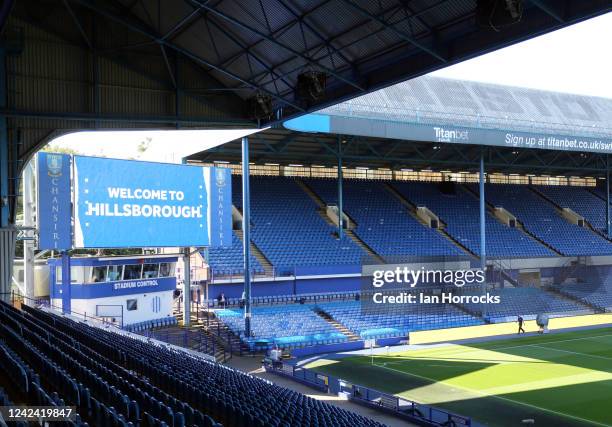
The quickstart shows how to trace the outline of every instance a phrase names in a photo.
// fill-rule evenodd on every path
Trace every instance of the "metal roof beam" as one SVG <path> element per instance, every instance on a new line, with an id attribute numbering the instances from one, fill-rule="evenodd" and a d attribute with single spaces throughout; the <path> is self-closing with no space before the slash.
<path id="1" fill-rule="evenodd" d="M 271 33 L 271 37 L 279 37 L 285 33 L 292 28 L 295 24 L 295 22 L 291 21 L 282 26 Z M 245 50 L 241 50 L 234 55 L 222 61 L 221 64 L 222 66 L 226 66 L 234 61 L 245 53 Z M 300 19 L 304 19 L 307 15 L 317 10 L 317 9 L 330 2 L 332 0 L 326 0 L 313 8 L 302 14 Z M 261 38 L 255 42 L 248 45 L 245 49 L 251 49 L 256 47 L 261 43 L 265 41 L 265 39 Z M 278 68 L 278 64 L 273 66 L 270 68 L 274 69 Z M 262 74 L 258 74 L 255 80 L 261 76 Z M 265 72 L 263 74 L 265 77 Z"/>
<path id="2" fill-rule="evenodd" d="M 385 27 L 381 27 L 375 31 L 364 36 L 356 39 L 338 48 L 339 50 L 346 49 L 366 39 L 377 35 L 385 30 Z M 366 20 L 348 28 L 348 29 L 336 34 L 329 39 L 330 43 L 335 40 L 344 36 L 368 23 L 370 20 Z M 417 17 L 433 9 L 450 0 L 442 0 L 412 15 L 411 18 Z M 393 15 L 402 10 L 401 5 L 396 5 L 382 12 L 384 14 L 392 13 Z M 273 68 L 277 68 L 293 61 L 296 57 L 292 57 L 274 66 Z M 315 57 L 323 48 L 322 43 L 321 45 L 314 47 L 316 50 L 312 57 Z M 283 76 L 291 74 L 297 71 L 300 68 L 295 68 L 282 74 Z M 261 77 L 265 77 L 265 74 L 259 74 L 253 77 L 256 81 Z M 271 81 L 258 82 L 260 83 L 267 84 L 271 83 Z M 324 55 L 319 58 L 316 58 L 317 60 L 322 58 L 326 55 Z"/>
<path id="3" fill-rule="evenodd" d="M 94 50 L 93 45 L 89 37 L 82 26 L 80 21 L 74 12 L 74 11 L 68 2 L 68 0 L 63 0 L 63 3 L 68 11 L 74 22 L 79 32 L 90 50 Z"/>
<path id="4" fill-rule="evenodd" d="M 546 0 L 531 0 L 531 3 L 551 17 L 560 23 L 564 23 L 565 21 L 562 16 L 563 16 L 563 12 L 557 11 L 555 7 L 550 5 Z"/>
<path id="5" fill-rule="evenodd" d="M 377 16 L 372 14 L 361 6 L 349 0 L 340 0 L 356 10 L 363 15 L 376 22 L 395 34 L 402 39 L 446 64 L 447 60 L 442 54 L 435 50 L 429 48 L 416 40 L 410 35 L 402 31 L 398 30 L 395 26 L 388 23 L 384 20 Z"/>
<path id="6" fill-rule="evenodd" d="M 212 20 L 208 19 L 208 18 L 205 14 L 203 17 L 207 23 L 212 25 L 220 31 L 227 37 L 235 44 L 240 48 L 245 51 L 246 55 L 250 56 L 258 63 L 267 70 L 272 76 L 278 76 L 265 61 L 251 51 L 246 49 L 246 44 L 231 33 Z M 289 83 L 285 78 L 279 77 L 286 86 L 290 88 L 293 86 Z M 195 11 L 202 14 L 201 10 L 197 9 Z M 185 0 L 188 2 L 190 0 Z M 277 92 L 279 92 L 277 87 Z M 276 88 L 276 81 L 275 86 Z"/>
<path id="7" fill-rule="evenodd" d="M 171 38 L 177 32 L 183 29 L 185 25 L 191 21 L 193 17 L 199 14 L 199 10 L 194 10 L 186 15 L 161 37 L 162 40 L 167 40 Z"/>
<path id="8" fill-rule="evenodd" d="M 5 108 L 0 108 L 0 115 L 16 118 L 26 118 L 53 119 L 71 121 L 86 121 L 119 122 L 123 123 L 176 124 L 206 125 L 215 124 L 234 124 L 237 126 L 252 126 L 252 122 L 234 120 L 232 121 L 218 121 L 207 118 L 192 117 L 186 118 L 179 118 L 175 115 L 169 116 L 158 116 L 134 115 L 136 116 L 83 113 L 48 111 L 34 111 Z"/>
<path id="9" fill-rule="evenodd" d="M 118 16 L 104 9 L 99 7 L 90 0 L 73 0 L 95 12 L 112 20 L 124 26 L 133 31 L 141 34 L 153 40 L 157 43 L 165 46 L 189 58 L 195 62 L 215 70 L 234 80 L 238 81 L 253 89 L 269 95 L 281 102 L 295 108 L 300 111 L 305 111 L 303 108 L 279 95 L 245 79 L 221 67 L 210 62 L 194 53 L 164 39 L 153 31 L 147 28 L 142 24 L 129 21 L 122 16 Z"/>
<path id="10" fill-rule="evenodd" d="M 332 46 L 330 41 L 328 41 L 328 38 L 320 34 L 313 26 L 306 22 L 303 15 L 298 15 L 285 1 L 281 0 L 276 0 L 288 11 L 292 14 L 296 20 L 301 25 L 303 25 L 311 31 L 328 49 L 330 61 L 333 65 L 333 60 L 332 56 L 334 53 L 339 55 L 342 59 L 344 61 L 352 67 L 351 61 L 339 50 Z"/>
<path id="11" fill-rule="evenodd" d="M 230 16 L 225 14 L 198 0 L 189 0 L 190 2 L 203 9 L 208 11 L 213 14 L 234 25 L 251 32 L 271 43 L 276 45 L 301 58 L 312 66 L 314 66 L 361 91 L 365 91 L 365 88 L 349 79 L 346 78 L 334 70 L 322 65 L 304 54 L 280 42 L 274 38 Z"/>

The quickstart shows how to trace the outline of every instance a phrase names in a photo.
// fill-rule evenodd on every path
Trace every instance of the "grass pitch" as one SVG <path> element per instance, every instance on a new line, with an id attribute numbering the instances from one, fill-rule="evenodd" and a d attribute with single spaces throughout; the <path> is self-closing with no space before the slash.
<path id="1" fill-rule="evenodd" d="M 532 419 L 537 426 L 612 426 L 612 327 L 540 336 L 531 336 L 505 340 L 461 345 L 453 344 L 386 355 L 341 357 L 316 360 L 305 367 L 362 385 L 472 417 L 475 421 L 492 426 L 520 426 L 523 420 Z"/>

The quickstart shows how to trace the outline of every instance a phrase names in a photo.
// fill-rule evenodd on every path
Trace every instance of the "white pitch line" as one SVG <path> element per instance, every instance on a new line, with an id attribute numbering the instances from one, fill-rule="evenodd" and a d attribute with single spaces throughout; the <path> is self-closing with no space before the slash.
<path id="1" fill-rule="evenodd" d="M 552 341 L 548 341 L 542 342 L 538 344 L 525 344 L 513 346 L 504 347 L 500 347 L 488 349 L 479 349 L 482 350 L 491 350 L 491 351 L 508 349 L 517 348 L 528 346 L 539 345 L 553 344 L 558 343 L 578 341 L 592 339 L 610 337 L 612 337 L 612 334 L 608 334 L 604 335 L 601 335 L 585 337 L 569 339 Z"/>
<path id="2" fill-rule="evenodd" d="M 461 353 L 467 353 L 483 351 L 493 351 L 503 350 L 526 347 L 531 346 L 538 345 L 542 345 L 558 343 L 578 341 L 591 339 L 612 337 L 612 334 L 608 334 L 604 335 L 600 335 L 585 337 L 568 339 L 562 340 L 548 341 L 537 344 L 524 344 L 511 346 L 501 347 L 484 348 L 472 347 L 468 350 L 466 350 L 466 345 L 459 344 L 455 345 L 449 347 L 450 352 L 445 352 L 446 355 L 450 354 Z M 419 352 L 425 352 L 429 349 L 425 349 L 423 350 L 413 350 Z M 412 359 L 417 359 L 420 357 L 417 355 Z M 443 347 L 439 348 L 442 349 Z"/>
<path id="3" fill-rule="evenodd" d="M 549 350 L 583 356 L 600 359 L 611 361 L 612 361 L 612 358 L 603 356 L 590 354 L 586 353 L 578 352 L 567 350 L 560 349 L 552 347 L 548 347 L 541 345 L 532 344 L 527 346 L 534 347 Z"/>
<path id="4" fill-rule="evenodd" d="M 527 403 L 492 394 L 485 393 L 480 391 L 459 386 L 427 377 L 384 366 L 380 366 L 375 364 L 373 366 L 380 368 L 389 370 L 410 376 L 430 381 L 434 383 L 440 383 L 450 387 L 455 387 L 485 397 L 490 397 L 510 402 L 546 412 L 552 413 L 560 416 L 577 420 L 602 427 L 610 427 L 610 425 L 568 414 L 541 407 Z M 400 362 L 388 362 L 391 363 L 402 363 Z"/>

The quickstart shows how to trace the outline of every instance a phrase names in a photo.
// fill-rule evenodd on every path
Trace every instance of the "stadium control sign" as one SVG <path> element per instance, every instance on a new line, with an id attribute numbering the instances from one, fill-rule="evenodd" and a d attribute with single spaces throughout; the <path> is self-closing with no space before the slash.
<path id="1" fill-rule="evenodd" d="M 70 155 L 64 158 L 65 164 L 72 165 L 72 182 L 68 168 L 68 179 L 63 181 L 59 193 L 68 194 L 68 209 L 61 212 L 61 220 L 72 226 L 71 244 L 64 243 L 64 248 L 155 247 L 196 246 L 230 246 L 232 238 L 231 229 L 231 171 L 227 169 L 77 156 L 70 161 Z M 53 211 L 45 205 L 41 205 L 40 217 L 44 219 L 39 230 L 41 236 L 50 233 L 46 222 Z M 72 212 L 70 208 L 70 196 L 72 192 Z"/>
<path id="2" fill-rule="evenodd" d="M 293 130 L 305 132 L 316 132 L 384 138 L 442 143 L 470 144 L 506 147 L 544 149 L 570 151 L 604 153 L 612 153 L 612 139 L 584 136 L 572 136 L 549 133 L 544 133 L 521 131 L 515 131 L 477 127 L 467 127 L 444 124 L 424 124 L 395 121 L 373 118 L 341 116 L 321 114 L 309 114 L 285 122 L 284 126 Z"/>

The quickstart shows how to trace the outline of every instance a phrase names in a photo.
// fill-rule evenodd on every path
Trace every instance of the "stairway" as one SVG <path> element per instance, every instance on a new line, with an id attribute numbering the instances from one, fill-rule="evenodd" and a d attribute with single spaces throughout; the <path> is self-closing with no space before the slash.
<path id="1" fill-rule="evenodd" d="M 301 181 L 296 181 L 300 187 L 305 191 L 318 206 L 317 212 L 326 223 L 332 227 L 336 228 L 338 227 L 328 216 L 326 210 L 326 205 L 322 199 L 309 187 Z M 352 230 L 344 229 L 343 232 L 348 237 L 358 246 L 364 251 L 368 258 L 378 263 L 385 263 L 384 259 L 380 256 L 353 232 Z M 350 223 L 355 224 L 354 220 L 350 218 Z M 343 215 L 347 215 L 346 210 Z"/>
<path id="2" fill-rule="evenodd" d="M 429 227 L 416 213 L 416 206 L 408 200 L 401 194 L 390 184 L 385 184 L 387 190 L 398 200 L 406 207 L 409 214 L 417 221 L 425 227 Z M 446 224 L 439 218 L 440 223 L 440 227 L 436 230 L 439 234 L 445 238 L 451 243 L 458 247 L 463 252 L 473 257 L 477 257 L 476 255 L 460 242 L 447 232 L 445 228 Z"/>
<path id="3" fill-rule="evenodd" d="M 524 227 L 523 223 L 515 215 L 516 219 L 516 228 L 523 232 L 524 234 L 540 244 L 543 245 L 556 254 L 560 256 L 565 256 L 565 255 L 552 246 L 546 242 L 537 237 Z M 498 220 L 493 211 L 495 207 L 487 201 L 485 200 L 486 211 L 493 216 L 496 220 Z M 469 186 L 462 187 L 470 194 L 479 200 L 479 194 Z M 508 208 L 507 211 L 512 213 Z"/>
<path id="4" fill-rule="evenodd" d="M 228 353 L 233 354 L 248 353 L 249 349 L 233 331 L 217 318 L 213 311 L 201 311 L 201 317 L 200 324 L 202 328 L 208 331 L 214 338 Z"/>
<path id="5" fill-rule="evenodd" d="M 266 276 L 273 276 L 273 266 L 265 256 L 251 240 L 250 247 L 251 253 L 258 261 L 264 269 Z M 239 239 L 244 242 L 243 237 L 243 230 L 234 230 Z"/>
<path id="6" fill-rule="evenodd" d="M 384 258 L 379 255 L 372 249 L 362 240 L 355 234 L 353 230 L 344 230 L 344 234 L 350 238 L 358 246 L 367 254 L 367 258 L 371 260 L 376 263 L 384 264 L 385 262 Z"/>
<path id="7" fill-rule="evenodd" d="M 324 208 L 326 207 L 326 203 L 306 184 L 303 181 L 299 180 L 295 180 L 296 184 L 316 203 L 319 208 Z"/>
<path id="8" fill-rule="evenodd" d="M 217 362 L 225 362 L 230 354 L 226 353 L 223 346 L 213 342 L 215 338 L 207 331 L 206 331 L 198 321 L 196 315 L 192 314 L 190 327 L 183 327 L 182 315 L 176 315 L 178 324 L 174 326 L 167 326 L 159 328 L 154 328 L 150 330 L 153 338 L 166 343 L 186 348 L 213 356 Z"/>
<path id="9" fill-rule="evenodd" d="M 549 287 L 545 289 L 545 290 L 554 294 L 564 299 L 580 305 L 586 308 L 586 309 L 594 311 L 596 313 L 605 313 L 605 309 L 602 308 L 587 302 L 583 301 L 576 297 L 562 293 L 557 287 Z"/>
<path id="10" fill-rule="evenodd" d="M 563 207 L 539 190 L 533 187 L 529 188 L 536 194 L 547 202 L 553 205 L 557 210 L 562 211 Z M 603 232 L 593 227 L 592 224 L 584 218 L 584 223 L 589 230 L 598 235 L 609 241 L 612 241 L 612 239 Z M 591 194 L 595 194 L 592 191 Z M 600 197 L 596 195 L 596 197 Z M 580 213 L 575 212 L 578 214 Z"/>
<path id="11" fill-rule="evenodd" d="M 358 341 L 362 338 L 355 334 L 351 331 L 345 326 L 336 320 L 324 311 L 319 309 L 315 311 L 318 315 L 332 326 L 339 332 L 348 337 L 348 341 Z"/>

